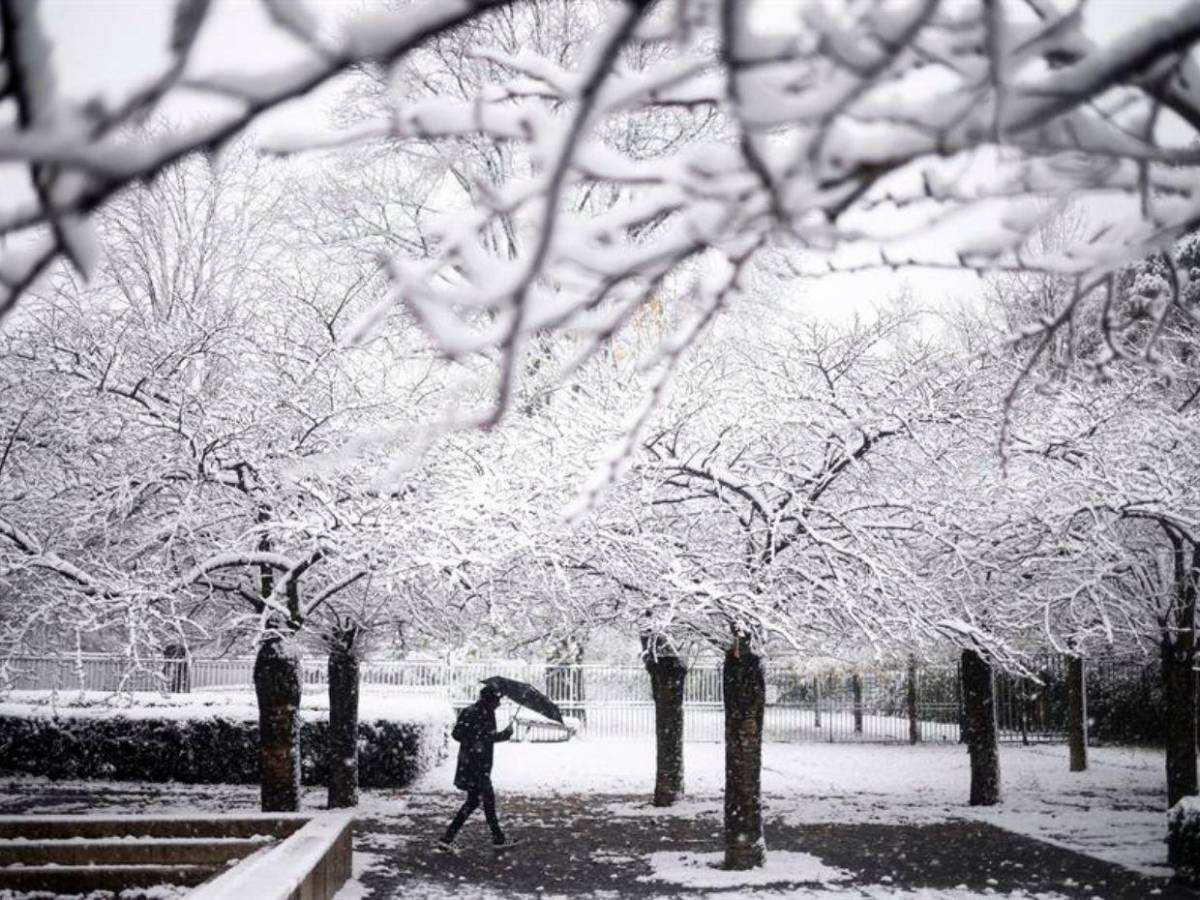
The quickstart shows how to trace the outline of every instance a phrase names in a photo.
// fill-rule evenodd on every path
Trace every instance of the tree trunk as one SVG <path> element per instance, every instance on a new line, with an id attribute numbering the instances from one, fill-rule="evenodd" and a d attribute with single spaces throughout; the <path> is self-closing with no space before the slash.
<path id="1" fill-rule="evenodd" d="M 1068 709 L 1068 739 L 1071 772 L 1087 771 L 1087 712 L 1085 666 L 1083 658 L 1079 656 L 1068 656 L 1066 661 L 1067 669 Z"/>
<path id="2" fill-rule="evenodd" d="M 725 719 L 725 790 L 724 803 L 725 869 L 743 870 L 762 866 L 766 860 L 762 818 L 761 785 L 762 736 L 765 702 L 765 681 L 760 657 L 753 653 L 747 637 L 739 635 L 733 647 L 726 652 L 722 676 Z"/>
<path id="3" fill-rule="evenodd" d="M 910 744 L 918 744 L 921 739 L 921 734 L 917 708 L 918 688 L 918 672 L 917 663 L 915 657 L 910 657 L 907 670 L 906 701 L 907 712 L 909 723 L 909 736 Z"/>
<path id="4" fill-rule="evenodd" d="M 328 809 L 357 807 L 359 798 L 358 733 L 359 713 L 359 662 L 354 645 L 358 629 L 351 628 L 334 633 L 328 657 L 329 722 L 327 734 L 328 782 Z"/>
<path id="5" fill-rule="evenodd" d="M 962 676 L 965 734 L 971 764 L 970 805 L 996 805 L 1000 800 L 1000 777 L 993 669 L 991 665 L 974 650 L 964 650 L 962 654 Z"/>
<path id="6" fill-rule="evenodd" d="M 1195 714 L 1196 695 L 1195 666 L 1195 583 L 1200 546 L 1192 548 L 1190 562 L 1183 539 L 1173 535 L 1175 575 L 1177 597 L 1172 617 L 1162 635 L 1162 659 L 1165 700 L 1168 807 L 1174 806 L 1183 797 L 1197 794 L 1197 730 Z"/>
<path id="7" fill-rule="evenodd" d="M 262 811 L 295 811 L 299 809 L 300 792 L 299 713 L 301 693 L 299 659 L 291 642 L 276 635 L 267 635 L 259 645 L 253 673 L 259 712 L 261 800 Z"/>
<path id="8" fill-rule="evenodd" d="M 1163 673 L 1165 690 L 1166 752 L 1168 807 L 1173 806 L 1183 797 L 1198 794 L 1196 749 L 1197 731 L 1194 712 L 1196 696 L 1195 680 L 1193 671 L 1194 637 L 1176 634 L 1174 641 L 1165 636 L 1163 642 Z"/>
<path id="9" fill-rule="evenodd" d="M 863 687 L 862 678 L 860 674 L 856 672 L 852 677 L 853 714 L 854 732 L 857 734 L 863 734 Z"/>
<path id="10" fill-rule="evenodd" d="M 1164 640 L 1163 661 L 1166 707 L 1166 752 L 1168 806 L 1172 806 L 1184 797 L 1197 794 L 1196 720 L 1193 713 L 1196 693 L 1191 660 L 1186 652 L 1177 646 L 1172 648 L 1169 640 Z"/>
<path id="11" fill-rule="evenodd" d="M 643 662 L 650 677 L 655 713 L 656 768 L 653 805 L 661 807 L 672 805 L 684 795 L 683 741 L 684 737 L 684 689 L 687 667 L 674 650 L 661 638 L 643 636 Z"/>

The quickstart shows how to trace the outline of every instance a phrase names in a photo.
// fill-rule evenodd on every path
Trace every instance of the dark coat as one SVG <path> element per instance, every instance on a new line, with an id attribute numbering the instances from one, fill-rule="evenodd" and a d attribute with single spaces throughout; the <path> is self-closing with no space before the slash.
<path id="1" fill-rule="evenodd" d="M 493 764 L 493 743 L 508 741 L 512 733 L 510 728 L 500 733 L 496 731 L 495 712 L 478 701 L 460 712 L 451 735 L 460 745 L 453 785 L 461 790 L 470 791 L 479 789 L 489 780 Z"/>

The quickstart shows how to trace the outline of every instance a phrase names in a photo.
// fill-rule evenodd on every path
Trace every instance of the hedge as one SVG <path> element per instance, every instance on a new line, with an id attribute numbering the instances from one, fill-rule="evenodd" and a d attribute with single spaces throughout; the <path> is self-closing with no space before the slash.
<path id="1" fill-rule="evenodd" d="M 53 779 L 98 779 L 215 784 L 251 784 L 259 781 L 258 723 L 215 716 L 200 718 L 129 718 L 115 710 L 111 715 L 79 717 L 63 715 L 29 717 L 0 714 L 0 773 L 43 776 Z M 448 725 L 431 721 L 409 722 L 374 720 L 359 723 L 360 784 L 364 787 L 398 788 L 407 786 L 445 757 L 448 745 Z M 300 726 L 302 781 L 307 784 L 324 784 L 327 777 L 326 721 L 305 719 Z"/>

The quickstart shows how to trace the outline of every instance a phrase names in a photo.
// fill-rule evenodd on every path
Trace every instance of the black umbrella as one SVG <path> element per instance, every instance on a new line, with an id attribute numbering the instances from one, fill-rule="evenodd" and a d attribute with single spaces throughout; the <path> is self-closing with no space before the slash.
<path id="1" fill-rule="evenodd" d="M 501 676 L 492 676 L 482 682 L 514 702 L 561 724 L 563 723 L 563 716 L 557 705 L 538 689 L 529 684 Z"/>

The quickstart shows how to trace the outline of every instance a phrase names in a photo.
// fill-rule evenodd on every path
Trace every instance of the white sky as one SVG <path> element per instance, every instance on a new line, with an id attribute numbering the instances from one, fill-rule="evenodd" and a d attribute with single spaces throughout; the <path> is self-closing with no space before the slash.
<path id="1" fill-rule="evenodd" d="M 42 17 L 57 47 L 58 66 L 59 83 L 66 94 L 81 100 L 96 96 L 111 101 L 123 96 L 129 85 L 150 78 L 166 61 L 165 45 L 174 3 L 170 0 L 44 0 Z M 190 74 L 201 75 L 232 69 L 271 69 L 307 52 L 270 25 L 258 0 L 216 0 L 212 14 L 202 33 Z M 939 305 L 952 297 L 971 297 L 978 293 L 979 279 L 973 274 L 909 270 L 900 275 L 885 271 L 829 277 L 800 285 L 797 291 L 816 312 L 834 317 L 863 311 L 907 286 L 922 303 Z M 1086 12 L 1086 29 L 1097 39 L 1112 38 L 1150 18 L 1168 13 L 1185 0 L 1091 0 Z M 369 0 L 308 0 L 307 5 L 327 28 L 336 29 L 339 19 L 370 5 Z M 293 117 L 308 119 L 324 115 L 325 102 L 335 94 L 336 87 L 263 121 L 267 127 Z M 193 95 L 169 100 L 163 111 L 168 118 L 182 121 L 213 110 L 210 101 L 202 101 Z M 809 0 L 759 0 L 762 17 L 794 16 L 796 5 Z"/>

